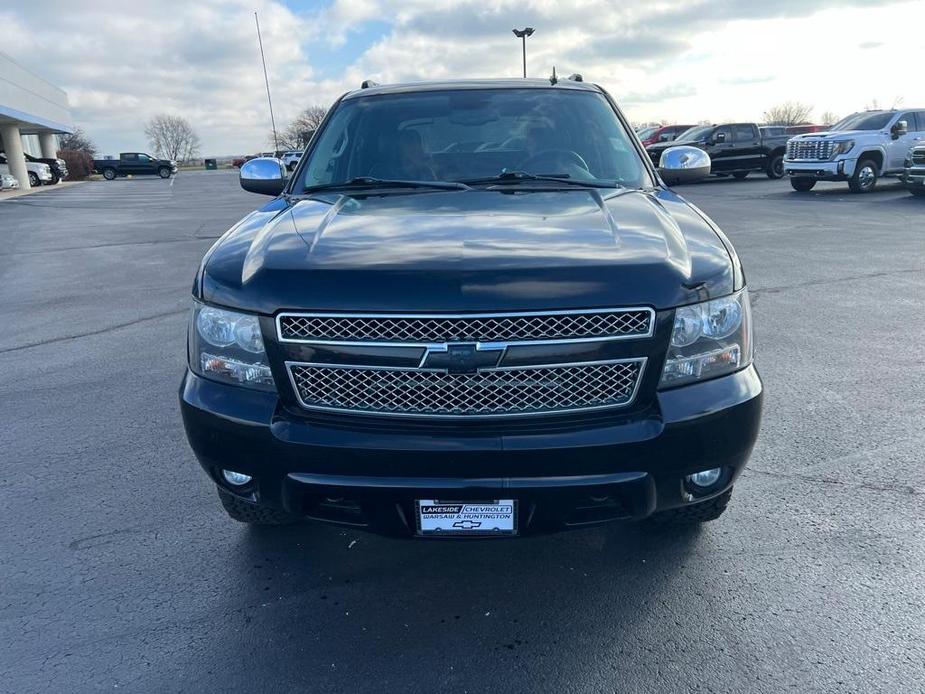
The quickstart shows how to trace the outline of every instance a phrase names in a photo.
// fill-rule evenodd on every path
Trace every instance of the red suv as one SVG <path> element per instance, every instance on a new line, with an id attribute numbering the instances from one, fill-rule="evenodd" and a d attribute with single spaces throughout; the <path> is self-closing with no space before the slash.
<path id="1" fill-rule="evenodd" d="M 668 125 L 659 127 L 647 129 L 640 133 L 642 145 L 646 147 L 661 142 L 674 141 L 680 134 L 695 126 L 689 125 Z"/>

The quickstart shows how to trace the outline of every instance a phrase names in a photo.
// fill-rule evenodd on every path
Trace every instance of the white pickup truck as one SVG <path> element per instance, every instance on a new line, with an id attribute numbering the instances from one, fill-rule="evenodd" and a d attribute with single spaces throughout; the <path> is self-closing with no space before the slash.
<path id="1" fill-rule="evenodd" d="M 788 141 L 783 166 L 795 191 L 804 192 L 810 191 L 818 180 L 847 181 L 852 192 L 865 193 L 873 190 L 880 176 L 902 174 L 907 154 L 912 147 L 925 139 L 925 109 L 915 109 L 866 111 L 849 116 L 833 126 L 829 131 L 798 135 Z"/>

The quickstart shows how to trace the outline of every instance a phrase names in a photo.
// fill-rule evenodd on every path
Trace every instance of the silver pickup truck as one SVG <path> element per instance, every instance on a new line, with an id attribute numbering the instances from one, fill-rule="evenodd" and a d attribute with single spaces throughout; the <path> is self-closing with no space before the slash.
<path id="1" fill-rule="evenodd" d="M 898 175 L 903 172 L 905 158 L 911 147 L 925 139 L 925 109 L 885 110 L 867 111 L 849 116 L 833 126 L 830 131 L 800 135 L 788 140 L 784 164 L 784 169 L 796 191 L 809 192 L 818 180 L 835 181 L 847 181 L 851 192 L 866 193 L 874 189 L 880 176 Z"/>

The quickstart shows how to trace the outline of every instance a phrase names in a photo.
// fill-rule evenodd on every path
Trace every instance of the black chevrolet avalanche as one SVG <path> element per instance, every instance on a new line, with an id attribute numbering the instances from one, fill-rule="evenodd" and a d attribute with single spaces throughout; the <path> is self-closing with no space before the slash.
<path id="1" fill-rule="evenodd" d="M 687 147 L 665 152 L 656 171 L 610 95 L 576 76 L 570 79 L 471 81 L 364 87 L 337 100 L 291 175 L 274 157 L 251 160 L 240 169 L 242 187 L 274 198 L 234 226 L 208 251 L 194 280 L 187 369 L 179 393 L 188 440 L 232 519 L 248 523 L 281 524 L 309 518 L 402 537 L 508 537 L 634 518 L 692 524 L 715 519 L 724 511 L 758 434 L 763 388 L 754 364 L 751 314 L 744 274 L 732 245 L 711 220 L 662 183 L 709 172 L 709 156 Z"/>

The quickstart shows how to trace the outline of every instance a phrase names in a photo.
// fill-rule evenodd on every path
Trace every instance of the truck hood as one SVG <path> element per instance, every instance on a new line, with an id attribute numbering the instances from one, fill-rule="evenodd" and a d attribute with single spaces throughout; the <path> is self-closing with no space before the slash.
<path id="1" fill-rule="evenodd" d="M 266 314 L 285 309 L 348 311 L 428 311 L 443 312 L 586 308 L 640 305 L 667 308 L 730 293 L 734 288 L 737 262 L 721 236 L 695 208 L 670 191 L 576 190 L 560 191 L 456 191 L 361 197 L 318 195 L 289 202 L 279 198 L 243 220 L 214 245 L 203 262 L 198 288 L 204 301 Z"/>
<path id="2" fill-rule="evenodd" d="M 879 131 L 818 131 L 820 132 L 805 133 L 793 136 L 789 139 L 798 140 L 829 139 L 837 137 L 841 139 L 854 138 L 865 135 L 875 134 Z"/>

